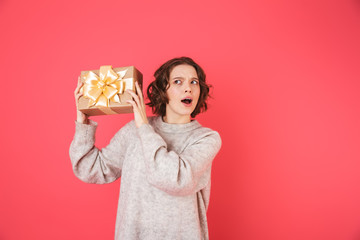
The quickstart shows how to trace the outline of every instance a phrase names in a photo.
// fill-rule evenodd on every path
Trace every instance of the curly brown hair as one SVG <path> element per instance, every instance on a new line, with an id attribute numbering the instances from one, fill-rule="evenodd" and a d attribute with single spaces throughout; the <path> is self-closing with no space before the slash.
<path id="1" fill-rule="evenodd" d="M 168 104 L 169 100 L 166 92 L 169 87 L 169 80 L 170 74 L 172 70 L 175 66 L 186 64 L 194 67 L 197 73 L 199 81 L 200 87 L 200 94 L 197 105 L 191 115 L 193 119 L 198 113 L 207 111 L 207 105 L 206 101 L 209 96 L 209 92 L 211 85 L 206 84 L 206 76 L 202 68 L 189 57 L 181 57 L 179 58 L 174 58 L 168 61 L 162 65 L 156 70 L 154 74 L 155 80 L 151 82 L 147 89 L 147 95 L 150 101 L 151 102 L 145 103 L 152 108 L 153 113 L 161 116 L 165 116 L 166 112 L 166 104 Z"/>

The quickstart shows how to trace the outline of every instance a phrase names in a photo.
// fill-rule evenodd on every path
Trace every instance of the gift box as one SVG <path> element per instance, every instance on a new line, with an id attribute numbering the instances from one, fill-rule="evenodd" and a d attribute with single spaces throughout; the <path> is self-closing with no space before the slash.
<path id="1" fill-rule="evenodd" d="M 114 68 L 111 66 L 101 66 L 99 70 L 81 71 L 81 80 L 84 84 L 81 89 L 84 95 L 79 98 L 78 109 L 89 116 L 100 115 L 120 114 L 127 113 L 132 113 L 133 111 L 132 105 L 126 102 L 127 100 L 131 100 L 132 96 L 126 92 L 127 88 L 136 92 L 135 82 L 139 83 L 140 88 L 142 88 L 142 73 L 133 66 Z"/>

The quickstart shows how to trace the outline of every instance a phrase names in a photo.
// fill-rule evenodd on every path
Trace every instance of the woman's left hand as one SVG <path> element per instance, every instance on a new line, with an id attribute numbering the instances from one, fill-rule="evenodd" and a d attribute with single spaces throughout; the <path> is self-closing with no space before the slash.
<path id="1" fill-rule="evenodd" d="M 148 118 L 147 120 L 146 110 L 145 106 L 142 92 L 138 84 L 138 82 L 135 82 L 135 83 L 137 94 L 133 91 L 131 90 L 127 90 L 127 91 L 133 98 L 133 100 L 127 100 L 126 102 L 130 103 L 133 107 L 134 115 L 135 122 L 137 127 L 139 128 L 144 124 L 148 124 Z"/>

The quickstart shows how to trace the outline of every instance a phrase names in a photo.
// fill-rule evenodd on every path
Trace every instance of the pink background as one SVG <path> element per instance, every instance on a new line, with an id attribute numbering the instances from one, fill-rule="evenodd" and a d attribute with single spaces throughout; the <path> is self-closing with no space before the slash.
<path id="1" fill-rule="evenodd" d="M 209 111 L 196 118 L 204 125 L 219 131 L 223 140 L 223 146 L 213 165 L 211 202 L 208 216 L 211 239 L 282 240 L 360 240 L 360 80 L 360 2 L 355 0 L 253 1 L 224 0 L 220 1 L 59 1 L 20 1 L 0 0 L 0 6 L 1 127 L 0 206 L 0 240 L 25 239 L 113 239 L 116 211 L 120 181 L 106 185 L 92 185 L 83 183 L 74 176 L 67 151 L 74 133 L 75 108 L 73 94 L 80 70 L 98 69 L 102 65 L 124 66 L 135 65 L 143 72 L 145 87 L 153 79 L 152 74 L 164 61 L 177 56 L 191 56 L 205 69 L 209 81 L 214 87 Z M 98 122 L 97 147 L 105 146 L 116 131 L 134 116 L 126 115 L 93 117 Z"/>

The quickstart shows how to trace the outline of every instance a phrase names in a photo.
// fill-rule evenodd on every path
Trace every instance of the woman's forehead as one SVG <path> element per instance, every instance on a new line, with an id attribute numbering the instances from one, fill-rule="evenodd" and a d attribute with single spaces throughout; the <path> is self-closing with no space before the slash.
<path id="1" fill-rule="evenodd" d="M 181 64 L 176 66 L 171 70 L 170 75 L 171 78 L 178 77 L 188 77 L 195 78 L 199 77 L 197 75 L 196 69 L 193 66 L 185 64 Z"/>

